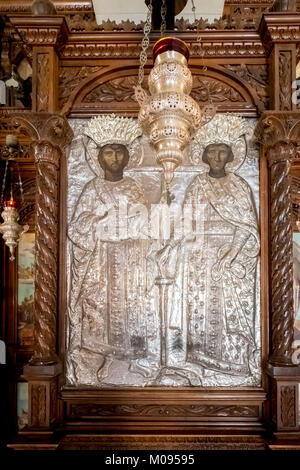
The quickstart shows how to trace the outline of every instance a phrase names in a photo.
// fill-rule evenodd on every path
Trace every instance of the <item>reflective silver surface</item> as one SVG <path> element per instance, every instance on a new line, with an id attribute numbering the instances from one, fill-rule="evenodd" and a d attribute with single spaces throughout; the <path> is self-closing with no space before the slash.
<path id="1" fill-rule="evenodd" d="M 156 57 L 155 62 L 148 79 L 150 94 L 137 86 L 135 95 L 140 107 L 138 119 L 144 134 L 148 136 L 157 154 L 156 158 L 159 165 L 163 167 L 166 184 L 169 185 L 173 178 L 175 169 L 181 164 L 183 156 L 182 152 L 198 128 L 202 125 L 203 112 L 196 101 L 189 95 L 192 88 L 192 74 L 188 68 L 187 61 L 183 54 L 174 50 L 167 50 Z M 161 44 L 166 40 L 162 37 Z"/>
<path id="2" fill-rule="evenodd" d="M 128 386 L 189 386 L 220 387 L 259 386 L 261 381 L 260 366 L 260 334 L 258 236 L 256 213 L 259 209 L 258 152 L 248 137 L 248 153 L 241 167 L 224 178 L 211 179 L 203 166 L 191 162 L 190 154 L 192 146 L 185 151 L 183 164 L 176 171 L 171 187 L 174 198 L 171 205 L 156 205 L 165 202 L 162 169 L 157 166 L 154 153 L 144 135 L 134 144 L 130 161 L 122 181 L 115 183 L 105 181 L 101 172 L 88 163 L 96 160 L 88 155 L 99 150 L 82 136 L 88 120 L 69 120 L 75 135 L 68 159 L 68 204 L 67 283 L 68 303 L 67 320 L 67 357 L 66 382 L 75 386 L 88 385 L 95 387 Z M 103 209 L 100 200 L 120 211 L 119 202 L 127 202 L 127 216 L 118 212 L 118 220 L 142 227 L 141 233 L 148 233 L 148 237 L 123 236 L 114 242 L 100 233 L 95 221 Z M 195 225 L 194 213 L 188 208 L 199 203 L 201 219 L 196 238 L 189 236 L 189 226 Z M 230 267 L 220 262 L 227 248 L 236 247 L 238 254 Z M 148 223 L 134 212 L 135 203 L 141 203 L 148 209 Z M 168 215 L 171 221 L 170 235 L 168 231 Z M 249 124 L 254 128 L 256 120 L 250 119 Z M 187 208 L 184 215 L 182 209 L 184 201 Z M 165 223 L 159 225 L 159 214 Z M 181 224 L 183 214 L 186 232 Z"/>

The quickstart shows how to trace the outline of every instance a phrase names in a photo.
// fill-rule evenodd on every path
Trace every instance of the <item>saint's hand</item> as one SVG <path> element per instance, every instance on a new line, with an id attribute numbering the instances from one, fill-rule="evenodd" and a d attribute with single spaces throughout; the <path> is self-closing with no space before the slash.
<path id="1" fill-rule="evenodd" d="M 102 215 L 98 215 L 96 218 L 96 224 L 98 224 L 106 220 L 107 220 L 108 212 L 107 210 L 106 213 L 105 211 Z"/>
<path id="2" fill-rule="evenodd" d="M 224 245 L 219 251 L 218 256 L 218 260 L 216 264 L 212 267 L 212 276 L 215 281 L 217 281 L 221 279 L 222 275 L 226 272 L 230 271 L 235 260 L 238 254 L 238 251 L 236 247 L 233 247 L 229 245 Z"/>

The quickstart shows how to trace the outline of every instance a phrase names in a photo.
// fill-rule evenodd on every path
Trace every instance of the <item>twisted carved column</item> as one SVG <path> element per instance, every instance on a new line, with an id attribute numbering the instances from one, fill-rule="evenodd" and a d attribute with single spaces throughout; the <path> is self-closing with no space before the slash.
<path id="1" fill-rule="evenodd" d="M 268 159 L 270 171 L 270 235 L 271 297 L 270 301 L 271 311 L 270 319 L 271 331 L 271 348 L 269 362 L 274 365 L 283 366 L 292 366 L 291 356 L 294 333 L 293 290 L 293 255 L 292 232 L 292 207 L 290 189 L 290 178 L 289 174 L 292 160 L 297 156 L 297 145 L 299 117 L 297 113 L 271 112 L 266 112 L 262 117 L 256 131 L 256 135 L 262 144 Z"/>
<path id="2" fill-rule="evenodd" d="M 57 273 L 58 251 L 59 183 L 59 166 L 61 151 L 48 142 L 34 142 L 33 147 L 37 171 L 36 180 L 37 191 L 36 198 L 36 233 L 35 256 L 35 326 L 34 330 L 35 338 L 35 351 L 30 363 L 33 364 L 46 364 L 57 362 L 56 349 L 56 323 L 57 301 Z"/>
<path id="3" fill-rule="evenodd" d="M 270 288 L 271 292 L 270 308 L 271 343 L 269 360 L 266 366 L 266 372 L 269 376 L 270 392 L 270 422 L 278 437 L 286 437 L 287 433 L 299 432 L 298 415 L 298 383 L 300 379 L 300 367 L 293 363 L 292 359 L 294 334 L 293 279 L 293 246 L 292 235 L 293 225 L 290 170 L 293 160 L 297 158 L 297 149 L 300 139 L 300 117 L 298 112 L 286 113 L 282 111 L 274 112 L 269 111 L 263 114 L 256 130 L 256 135 L 263 146 L 263 150 L 268 159 L 270 171 L 269 185 L 270 203 L 270 231 L 269 235 L 270 245 Z"/>
<path id="4" fill-rule="evenodd" d="M 31 138 L 36 164 L 36 184 L 37 188 L 36 199 L 36 214 L 35 259 L 36 270 L 35 279 L 35 317 L 34 322 L 35 344 L 34 354 L 30 361 L 30 365 L 47 365 L 59 362 L 56 354 L 57 334 L 57 298 L 58 284 L 57 280 L 58 260 L 59 207 L 59 178 L 60 160 L 64 154 L 64 150 L 71 141 L 73 134 L 66 120 L 61 116 L 44 113 L 32 113 L 28 115 L 24 114 L 13 117 L 13 123 L 20 134 L 26 135 Z"/>
<path id="5" fill-rule="evenodd" d="M 289 173 L 292 159 L 295 155 L 296 149 L 294 144 L 280 141 L 268 149 L 268 155 L 270 170 L 270 194 L 271 216 L 270 226 L 271 256 L 271 309 L 272 313 L 271 322 L 271 338 L 272 336 L 270 362 L 277 365 L 291 365 L 292 345 L 294 337 L 293 286 L 293 253 L 292 230 L 292 207 L 290 197 L 290 182 Z"/>

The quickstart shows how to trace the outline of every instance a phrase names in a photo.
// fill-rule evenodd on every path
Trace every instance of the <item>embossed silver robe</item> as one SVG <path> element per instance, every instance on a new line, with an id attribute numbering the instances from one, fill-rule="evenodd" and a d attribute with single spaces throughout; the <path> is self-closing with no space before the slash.
<path id="1" fill-rule="evenodd" d="M 250 187 L 242 178 L 230 172 L 223 178 L 211 178 L 208 174 L 197 176 L 188 189 L 184 204 L 191 204 L 193 208 L 193 229 L 197 232 L 195 216 L 197 205 L 202 205 L 204 221 L 202 233 L 197 233 L 197 238 L 188 251 L 184 280 L 187 297 L 187 361 L 221 373 L 227 373 L 234 375 L 248 376 L 257 367 L 255 357 L 257 350 L 255 342 L 256 273 L 259 250 L 259 239 L 256 214 Z M 237 255 L 231 264 L 221 263 L 222 258 L 232 246 L 237 249 Z"/>
<path id="2" fill-rule="evenodd" d="M 134 359 L 145 356 L 147 348 L 146 322 L 144 305 L 145 299 L 145 267 L 147 248 L 147 240 L 130 238 L 126 235 L 122 238 L 120 227 L 128 222 L 133 224 L 136 217 L 129 218 L 130 208 L 136 204 L 146 204 L 142 190 L 132 178 L 126 177 L 115 183 L 97 177 L 86 184 L 78 201 L 71 221 L 68 228 L 68 236 L 72 242 L 71 283 L 69 297 L 69 354 L 83 350 L 106 356 L 110 355 L 118 359 Z M 116 238 L 105 236 L 105 225 L 115 224 L 117 220 Z M 104 216 L 102 231 L 99 231 L 99 216 Z M 127 212 L 121 213 L 120 207 L 126 206 Z M 112 211 L 107 218 L 105 214 L 108 209 Z M 116 219 L 110 217 L 113 212 Z"/>

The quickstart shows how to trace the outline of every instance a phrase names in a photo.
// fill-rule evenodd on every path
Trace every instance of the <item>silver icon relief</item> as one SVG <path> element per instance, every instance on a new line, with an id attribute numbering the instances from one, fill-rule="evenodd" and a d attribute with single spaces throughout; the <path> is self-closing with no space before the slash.
<path id="1" fill-rule="evenodd" d="M 259 237 L 257 214 L 259 209 L 258 192 L 258 152 L 248 135 L 232 146 L 224 136 L 223 142 L 232 149 L 233 161 L 229 159 L 220 141 L 209 143 L 200 140 L 186 150 L 183 163 L 175 173 L 171 191 L 174 197 L 170 205 L 165 203 L 162 171 L 155 162 L 153 152 L 144 136 L 137 138 L 129 148 L 130 157 L 121 179 L 108 182 L 101 167 L 96 165 L 100 147 L 84 135 L 88 120 L 69 120 L 75 135 L 68 158 L 67 298 L 66 322 L 67 326 L 66 342 L 67 346 L 66 377 L 67 384 L 75 386 L 109 387 L 148 386 L 257 387 L 261 384 L 259 281 Z M 209 125 L 220 127 L 224 123 L 223 136 L 228 135 L 228 117 Z M 210 164 L 203 162 L 201 155 L 207 147 L 211 149 Z M 253 129 L 256 120 L 248 119 L 246 124 Z M 118 231 L 106 235 L 115 224 Z M 225 175 L 219 172 L 224 161 Z M 217 173 L 208 174 L 214 165 Z M 165 223 L 168 218 L 171 226 Z"/>

